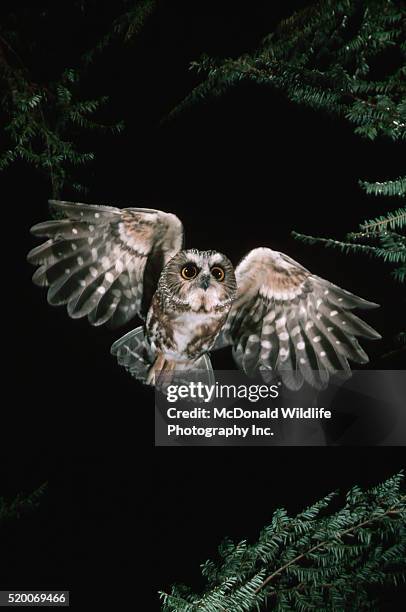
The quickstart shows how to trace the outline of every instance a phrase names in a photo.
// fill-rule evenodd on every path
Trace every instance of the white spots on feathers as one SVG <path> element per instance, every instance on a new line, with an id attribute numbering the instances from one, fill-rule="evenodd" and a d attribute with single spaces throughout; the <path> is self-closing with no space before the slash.
<path id="1" fill-rule="evenodd" d="M 263 340 L 261 344 L 262 348 L 263 348 L 268 350 L 272 348 L 272 343 L 268 340 Z"/>
<path id="2" fill-rule="evenodd" d="M 289 339 L 289 335 L 285 330 L 278 335 L 279 339 L 283 341 L 287 341 Z"/>
<path id="3" fill-rule="evenodd" d="M 271 311 L 270 313 L 265 316 L 264 321 L 264 322 L 268 323 L 272 323 L 274 320 L 276 316 L 276 315 L 275 311 Z"/>
<path id="4" fill-rule="evenodd" d="M 326 356 L 326 352 L 325 351 L 321 351 L 320 354 L 320 355 L 322 358 Z"/>
<path id="5" fill-rule="evenodd" d="M 294 336 L 298 334 L 300 334 L 301 331 L 299 326 L 298 325 L 294 327 L 291 332 L 291 335 Z"/>
<path id="6" fill-rule="evenodd" d="M 111 262 L 109 257 L 105 256 L 103 256 L 101 260 L 101 264 L 104 269 L 105 270 L 106 270 L 111 266 Z"/>
<path id="7" fill-rule="evenodd" d="M 337 315 L 338 313 L 338 311 L 336 310 L 334 310 L 330 312 L 330 316 L 333 317 Z"/>
<path id="8" fill-rule="evenodd" d="M 313 339 L 314 342 L 317 343 L 321 341 L 321 337 L 319 334 L 317 337 L 316 335 Z"/>
<path id="9" fill-rule="evenodd" d="M 287 358 L 289 354 L 289 349 L 282 347 L 279 352 L 279 353 L 281 360 L 281 361 L 285 361 Z"/>
<path id="10" fill-rule="evenodd" d="M 96 325 L 102 324 L 113 317 L 114 323 L 120 325 L 126 322 L 139 310 L 143 294 L 142 282 L 146 261 L 139 253 L 147 255 L 153 251 L 159 261 L 169 254 L 173 255 L 181 248 L 182 236 L 181 222 L 174 216 L 163 213 L 152 213 L 130 209 L 121 210 L 111 207 L 98 207 L 66 202 L 53 202 L 64 214 L 64 218 L 39 224 L 33 229 L 33 233 L 51 239 L 31 252 L 32 262 L 43 266 L 33 279 L 38 284 L 49 285 L 48 298 L 51 304 L 67 304 L 69 316 L 76 318 L 88 316 L 90 323 Z M 124 296 L 123 287 L 128 291 Z M 123 312 L 126 305 L 128 313 Z"/>
<path id="11" fill-rule="evenodd" d="M 298 350 L 304 350 L 305 348 L 305 343 L 303 341 L 299 341 L 301 342 L 298 342 L 297 347 Z"/>
<path id="12" fill-rule="evenodd" d="M 300 360 L 299 360 L 301 364 L 303 364 L 307 363 L 307 360 L 305 358 L 301 357 L 300 356 Z"/>
<path id="13" fill-rule="evenodd" d="M 283 316 L 276 320 L 276 326 L 277 328 L 285 326 L 286 322 L 286 318 L 287 317 Z"/>

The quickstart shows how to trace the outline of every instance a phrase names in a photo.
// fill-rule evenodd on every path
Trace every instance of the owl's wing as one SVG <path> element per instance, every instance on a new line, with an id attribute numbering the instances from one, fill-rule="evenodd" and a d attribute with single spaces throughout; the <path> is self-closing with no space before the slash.
<path id="1" fill-rule="evenodd" d="M 34 225 L 31 231 L 34 235 L 49 238 L 46 242 L 30 251 L 27 261 L 40 266 L 33 275 L 34 284 L 49 287 L 47 295 L 48 302 L 53 305 L 67 304 L 68 313 L 73 319 L 87 316 L 91 325 L 100 325 L 108 321 L 115 327 L 126 323 L 137 314 L 144 315 L 163 266 L 183 247 L 183 226 L 175 215 L 155 210 L 131 208 L 121 209 L 108 206 L 99 206 L 50 200 L 50 205 L 61 218 Z"/>
<path id="2" fill-rule="evenodd" d="M 348 359 L 358 363 L 367 363 L 368 357 L 357 341 L 356 336 L 374 339 L 380 338 L 379 334 L 350 311 L 355 308 L 371 308 L 377 305 L 356 296 L 311 273 L 288 256 L 267 248 L 258 248 L 251 251 L 236 268 L 238 291 L 237 296 L 215 348 L 229 344 L 233 344 L 233 355 L 239 367 L 251 376 L 259 370 L 265 380 L 270 381 L 277 373 L 290 389 L 299 389 L 305 380 L 317 389 L 324 387 L 332 373 L 340 373 L 346 377 L 350 372 Z"/>

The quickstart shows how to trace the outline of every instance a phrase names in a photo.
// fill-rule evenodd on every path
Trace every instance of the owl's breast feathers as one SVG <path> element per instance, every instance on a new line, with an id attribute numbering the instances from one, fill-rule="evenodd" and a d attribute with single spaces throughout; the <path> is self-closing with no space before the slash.
<path id="1" fill-rule="evenodd" d="M 153 349 L 162 353 L 167 360 L 183 363 L 191 362 L 191 364 L 203 354 L 211 350 L 227 316 L 228 311 L 194 312 L 196 311 L 164 306 L 158 294 L 154 295 L 147 318 L 146 326 L 148 339 Z"/>

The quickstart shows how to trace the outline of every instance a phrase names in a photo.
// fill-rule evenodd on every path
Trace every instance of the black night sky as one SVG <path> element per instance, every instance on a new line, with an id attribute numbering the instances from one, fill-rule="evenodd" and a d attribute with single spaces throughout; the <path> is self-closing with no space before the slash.
<path id="1" fill-rule="evenodd" d="M 48 217 L 47 200 L 51 195 L 48 180 L 20 162 L 1 175 L 3 253 L 3 392 L 0 449 L 0 496 L 28 492 L 47 480 L 49 487 L 38 509 L 0 528 L 0 588 L 37 589 L 70 589 L 73 608 L 105 602 L 116 609 L 123 603 L 135 606 L 135 595 L 145 591 L 145 610 L 159 610 L 156 593 L 177 581 L 199 586 L 199 564 L 212 555 L 223 537 L 254 538 L 276 508 L 284 504 L 292 514 L 332 490 L 376 484 L 405 466 L 402 448 L 153 448 L 153 393 L 137 384 L 117 365 L 109 353 L 110 344 L 123 332 L 90 327 L 86 321 L 71 321 L 63 308 L 48 307 L 44 292 L 31 284 L 32 269 L 26 262 L 26 253 L 35 243 L 28 228 Z M 356 137 L 348 124 L 289 103 L 282 95 L 246 82 L 219 99 L 196 106 L 162 126 L 160 122 L 199 80 L 187 67 L 203 53 L 218 57 L 235 56 L 254 48 L 281 18 L 306 3 L 255 1 L 251 3 L 163 0 L 133 44 L 116 44 L 100 56 L 84 81 L 84 96 L 110 95 L 110 102 L 103 113 L 104 121 L 125 120 L 126 128 L 122 136 L 84 136 L 83 146 L 96 152 L 96 161 L 82 173 L 89 190 L 84 201 L 122 206 L 148 206 L 175 212 L 184 222 L 187 245 L 201 249 L 216 248 L 228 254 L 234 263 L 255 246 L 268 246 L 285 252 L 319 275 L 383 306 L 367 314 L 368 321 L 383 334 L 383 344 L 368 343 L 372 368 L 403 368 L 400 358 L 381 363 L 378 357 L 400 326 L 405 306 L 401 292 L 379 264 L 316 247 L 305 246 L 291 239 L 290 231 L 341 237 L 366 218 L 380 214 L 383 203 L 361 192 L 357 179 L 382 180 L 400 176 L 404 163 L 399 146 L 384 141 L 372 144 Z M 113 2 L 89 2 L 85 15 L 80 10 L 81 2 L 57 2 L 12 2 L 12 10 L 26 18 L 20 20 L 23 35 L 37 43 L 26 57 L 37 81 L 52 79 L 65 67 L 76 64 L 82 53 L 96 43 L 116 15 Z M 228 351 L 214 356 L 214 368 L 233 367 Z M 398 610 L 395 593 L 386 592 L 382 610 Z M 3 3 L 4 19 L 11 14 Z M 78 198 L 67 191 L 64 199 Z"/>

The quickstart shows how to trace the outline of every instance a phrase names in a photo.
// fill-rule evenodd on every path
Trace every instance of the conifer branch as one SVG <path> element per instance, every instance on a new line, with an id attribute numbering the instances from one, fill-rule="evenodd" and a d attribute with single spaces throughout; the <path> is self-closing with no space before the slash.
<path id="1" fill-rule="evenodd" d="M 102 96 L 95 100 L 80 100 L 78 92 L 80 77 L 79 70 L 65 69 L 58 80 L 44 84 L 37 83 L 32 80 L 29 69 L 21 58 L 21 54 L 7 39 L 7 33 L 3 32 L 0 36 L 0 82 L 3 86 L 4 93 L 0 101 L 0 106 L 6 117 L 6 122 L 3 128 L 5 139 L 9 146 L 0 154 L 0 170 L 4 170 L 13 163 L 20 160 L 30 164 L 46 173 L 50 179 L 53 197 L 59 197 L 64 186 L 83 191 L 87 189 L 73 179 L 73 168 L 92 162 L 95 153 L 81 151 L 73 141 L 72 127 L 89 130 L 107 129 L 118 134 L 123 128 L 121 121 L 111 126 L 104 126 L 95 121 L 90 121 L 89 116 L 97 112 L 101 106 L 107 102 L 107 98 Z M 8 35 L 18 40 L 17 32 Z"/>
<path id="2" fill-rule="evenodd" d="M 364 527 L 373 523 L 378 520 L 381 520 L 383 517 L 396 515 L 404 511 L 404 503 L 406 500 L 406 494 L 398 500 L 396 504 L 383 513 L 365 520 L 335 535 L 336 538 L 342 538 L 347 535 L 351 534 Z M 266 586 L 276 577 L 284 571 L 290 566 L 305 558 L 305 557 L 329 544 L 330 540 L 327 539 L 312 547 L 309 550 L 302 553 L 276 570 L 265 579 L 256 592 L 258 592 Z M 398 509 L 400 505 L 402 508 Z"/>
<path id="3" fill-rule="evenodd" d="M 6 500 L 4 497 L 0 497 L 0 522 L 14 518 L 19 518 L 24 512 L 32 510 L 38 507 L 41 499 L 44 494 L 47 487 L 47 483 L 44 483 L 31 493 L 27 495 L 20 494 L 10 501 Z"/>
<path id="4" fill-rule="evenodd" d="M 385 482 L 365 492 L 356 486 L 349 491 L 344 505 L 330 516 L 327 511 L 334 494 L 327 496 L 294 518 L 290 518 L 284 510 L 275 511 L 270 525 L 263 529 L 257 541 L 251 545 L 245 541 L 235 544 L 227 539 L 219 548 L 219 561 L 206 561 L 202 566 L 202 572 L 207 582 L 205 592 L 197 594 L 185 586 L 173 586 L 171 594 L 161 592 L 162 612 L 248 612 L 270 609 L 285 611 L 294 609 L 303 612 L 309 609 L 332 612 L 337 609 L 358 611 L 370 608 L 372 604 L 368 586 L 375 584 L 397 584 L 406 577 L 406 495 L 399 490 L 403 474 L 397 474 Z"/>

